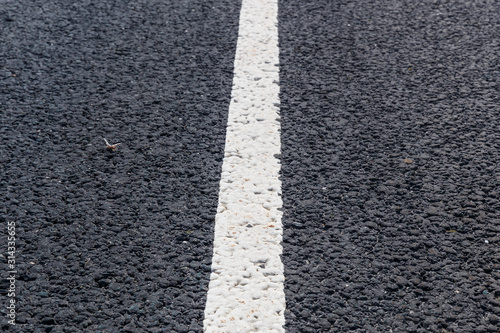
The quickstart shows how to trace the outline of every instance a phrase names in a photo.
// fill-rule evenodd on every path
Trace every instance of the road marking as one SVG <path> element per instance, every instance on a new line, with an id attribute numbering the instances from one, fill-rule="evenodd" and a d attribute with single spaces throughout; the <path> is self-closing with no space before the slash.
<path id="1" fill-rule="evenodd" d="M 280 258 L 282 251 L 282 216 L 281 183 L 279 179 L 280 163 L 278 156 L 280 152 L 279 91 L 279 57 L 277 20 L 278 8 L 277 0 L 243 0 L 240 16 L 239 32 L 236 51 L 232 94 L 229 110 L 225 151 L 220 184 L 219 201 L 215 223 L 214 246 L 211 277 L 205 310 L 204 333 L 284 332 L 284 320 L 285 303 L 283 265 Z"/>

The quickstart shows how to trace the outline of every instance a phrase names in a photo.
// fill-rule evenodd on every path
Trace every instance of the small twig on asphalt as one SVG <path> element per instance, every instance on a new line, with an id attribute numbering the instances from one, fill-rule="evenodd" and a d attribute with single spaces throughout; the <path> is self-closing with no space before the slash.
<path id="1" fill-rule="evenodd" d="M 110 151 L 115 151 L 118 145 L 122 144 L 121 143 L 113 144 L 114 145 L 109 144 L 109 143 L 104 137 L 104 140 L 106 144 L 106 149 Z"/>

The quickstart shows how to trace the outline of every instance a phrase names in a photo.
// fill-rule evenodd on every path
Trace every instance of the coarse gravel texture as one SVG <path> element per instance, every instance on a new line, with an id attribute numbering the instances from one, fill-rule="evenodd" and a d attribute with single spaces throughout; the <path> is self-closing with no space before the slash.
<path id="1" fill-rule="evenodd" d="M 214 223 L 232 79 L 240 3 L 236 1 L 120 1 L 98 0 L 70 1 L 0 1 L 0 138 L 1 142 L 0 185 L 1 194 L 0 213 L 2 224 L 15 220 L 17 227 L 17 326 L 8 326 L 2 305 L 0 331 L 39 332 L 201 332 L 210 271 Z M 105 148 L 104 137 L 112 144 L 121 143 L 113 153 Z M 6 305 L 6 285 L 2 279 L 1 302 Z M 5 241 L 7 228 L 1 227 L 0 238 Z M 2 272 L 7 271 L 2 260 Z"/>
<path id="2" fill-rule="evenodd" d="M 500 76 L 499 59 L 500 3 L 493 1 L 409 1 L 368 1 L 292 0 L 279 2 L 282 144 L 282 160 L 285 286 L 287 301 L 286 332 L 500 332 L 500 203 Z"/>
<path id="3" fill-rule="evenodd" d="M 498 332 L 500 324 L 499 169 L 500 160 L 499 61 L 500 4 L 495 1 L 392 0 L 384 1 L 289 0 L 279 2 L 280 62 L 284 252 L 287 332 Z M 17 326 L 7 326 L 2 306 L 0 332 L 201 332 L 210 268 L 214 225 L 238 27 L 240 1 L 66 1 L 0 1 L 0 140 L 0 222 L 17 222 Z M 121 144 L 115 152 L 106 150 L 103 139 Z M 7 284 L 2 280 L 0 300 L 5 305 Z M 0 228 L 0 238 L 6 240 L 6 228 Z"/>

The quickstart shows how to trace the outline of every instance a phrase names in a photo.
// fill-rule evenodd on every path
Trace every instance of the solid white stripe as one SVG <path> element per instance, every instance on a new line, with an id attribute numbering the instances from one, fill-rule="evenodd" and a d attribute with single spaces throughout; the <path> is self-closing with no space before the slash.
<path id="1" fill-rule="evenodd" d="M 204 332 L 283 332 L 285 303 L 283 265 L 280 258 L 282 251 L 281 196 L 281 183 L 279 179 L 280 163 L 277 157 L 280 152 L 279 91 L 279 60 L 277 14 L 278 9 L 277 0 L 242 0 L 239 33 L 236 52 L 232 96 L 230 104 L 218 207 L 216 218 L 212 271 L 205 312 Z"/>

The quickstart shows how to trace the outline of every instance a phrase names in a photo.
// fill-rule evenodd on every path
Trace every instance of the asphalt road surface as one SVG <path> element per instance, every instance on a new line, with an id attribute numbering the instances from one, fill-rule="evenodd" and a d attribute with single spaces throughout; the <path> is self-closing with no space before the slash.
<path id="1" fill-rule="evenodd" d="M 215 222 L 233 76 L 241 1 L 162 0 L 112 1 L 0 0 L 0 160 L 1 332 L 202 332 L 211 268 Z M 280 97 L 283 250 L 286 332 L 500 332 L 500 3 L 495 1 L 393 0 L 291 0 L 278 2 Z M 114 150 L 106 147 L 105 139 L 112 145 L 120 143 Z"/>

